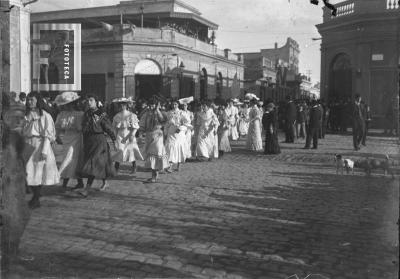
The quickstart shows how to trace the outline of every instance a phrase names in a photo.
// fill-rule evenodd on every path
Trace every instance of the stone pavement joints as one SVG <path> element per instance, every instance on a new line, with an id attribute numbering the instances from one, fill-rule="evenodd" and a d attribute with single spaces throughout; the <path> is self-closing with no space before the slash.
<path id="1" fill-rule="evenodd" d="M 304 278 L 310 274 L 320 274 L 328 278 L 367 278 L 388 279 L 397 278 L 398 266 L 398 241 L 397 226 L 399 202 L 399 182 L 376 172 L 369 178 L 356 169 L 355 175 L 336 175 L 332 157 L 337 152 L 352 158 L 368 157 L 383 158 L 386 153 L 398 163 L 398 142 L 391 138 L 369 138 L 368 147 L 356 153 L 351 148 L 351 136 L 328 135 L 317 150 L 302 150 L 304 143 L 282 144 L 282 155 L 270 155 L 245 151 L 243 141 L 233 143 L 233 152 L 214 162 L 184 164 L 180 173 L 161 175 L 159 184 L 143 183 L 151 174 L 139 171 L 136 176 L 129 174 L 128 166 L 123 166 L 119 176 L 110 181 L 110 187 L 104 192 L 95 192 L 86 199 L 73 199 L 63 194 L 59 187 L 47 187 L 44 192 L 42 207 L 34 212 L 24 235 L 21 248 L 22 253 L 34 256 L 34 260 L 17 262 L 13 266 L 13 278 L 278 278 Z"/>

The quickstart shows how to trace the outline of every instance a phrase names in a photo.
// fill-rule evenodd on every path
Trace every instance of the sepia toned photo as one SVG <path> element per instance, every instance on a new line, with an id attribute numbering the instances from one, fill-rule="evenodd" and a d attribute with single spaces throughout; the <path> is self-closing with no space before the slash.
<path id="1" fill-rule="evenodd" d="M 0 0 L 0 17 L 1 175 L 0 201 L 1 279 L 131 279 L 135 278 L 300 279 L 395 279 L 399 278 L 400 70 L 400 0 L 10 0 Z"/>

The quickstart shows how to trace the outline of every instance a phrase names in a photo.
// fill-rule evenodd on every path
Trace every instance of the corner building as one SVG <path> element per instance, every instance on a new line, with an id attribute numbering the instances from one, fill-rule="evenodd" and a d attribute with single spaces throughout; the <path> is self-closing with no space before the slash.
<path id="1" fill-rule="evenodd" d="M 117 97 L 130 97 L 147 99 L 154 95 L 160 95 L 166 98 L 179 98 L 193 96 L 197 99 L 213 99 L 218 98 L 225 99 L 239 96 L 242 88 L 244 67 L 239 56 L 232 53 L 230 49 L 219 50 L 214 43 L 213 33 L 218 29 L 218 25 L 202 17 L 197 9 L 178 0 L 142 0 L 138 1 L 122 1 L 119 5 L 79 9 L 35 13 L 31 14 L 31 23 L 81 23 L 82 29 L 82 93 L 93 93 L 98 95 L 101 100 L 108 101 Z M 54 69 L 55 73 L 62 72 Z"/>
<path id="2" fill-rule="evenodd" d="M 323 23 L 316 26 L 322 37 L 321 50 L 321 97 L 329 101 L 352 100 L 356 94 L 360 94 L 364 100 L 370 107 L 375 123 L 381 123 L 388 108 L 392 104 L 398 105 L 399 58 L 400 44 L 400 8 L 397 0 L 350 0 L 341 2 L 335 5 L 338 10 L 336 17 L 331 16 L 330 11 L 324 7 Z"/>

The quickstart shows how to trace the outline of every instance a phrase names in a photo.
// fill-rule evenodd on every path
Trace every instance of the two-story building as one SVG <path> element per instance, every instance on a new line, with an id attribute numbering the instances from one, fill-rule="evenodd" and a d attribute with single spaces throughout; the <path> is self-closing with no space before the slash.
<path id="1" fill-rule="evenodd" d="M 323 23 L 317 25 L 318 30 L 322 37 L 321 50 L 321 98 L 328 100 L 352 100 L 356 94 L 360 94 L 366 103 L 370 105 L 372 114 L 375 120 L 383 119 L 386 112 L 393 105 L 398 106 L 399 59 L 400 45 L 400 8 L 397 0 L 350 0 L 337 3 L 337 17 L 332 16 L 329 9 L 324 8 Z M 372 121 L 378 124 L 379 121 Z"/>
<path id="2" fill-rule="evenodd" d="M 154 95 L 158 95 L 175 98 L 193 96 L 197 99 L 209 99 L 220 98 L 225 99 L 239 96 L 243 83 L 244 67 L 238 56 L 234 54 L 228 49 L 220 50 L 214 43 L 214 33 L 218 25 L 202 17 L 200 11 L 179 0 L 139 0 L 135 1 L 121 1 L 119 5 L 78 9 L 35 13 L 31 14 L 31 23 L 80 23 L 82 30 L 81 34 L 82 56 L 82 93 L 95 93 L 102 99 L 108 101 L 113 98 L 122 96 L 147 99 Z"/>

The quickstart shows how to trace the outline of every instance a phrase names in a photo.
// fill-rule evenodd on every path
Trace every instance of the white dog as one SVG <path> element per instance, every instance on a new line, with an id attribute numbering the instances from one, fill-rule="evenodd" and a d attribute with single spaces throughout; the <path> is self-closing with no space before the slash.
<path id="1" fill-rule="evenodd" d="M 349 174 L 351 169 L 352 174 L 354 174 L 354 161 L 350 159 L 343 159 L 342 155 L 338 154 L 335 154 L 334 161 L 335 159 L 336 167 L 336 174 L 338 174 L 340 169 L 342 176 L 343 174 L 344 169 L 346 169 L 346 173 Z"/>

